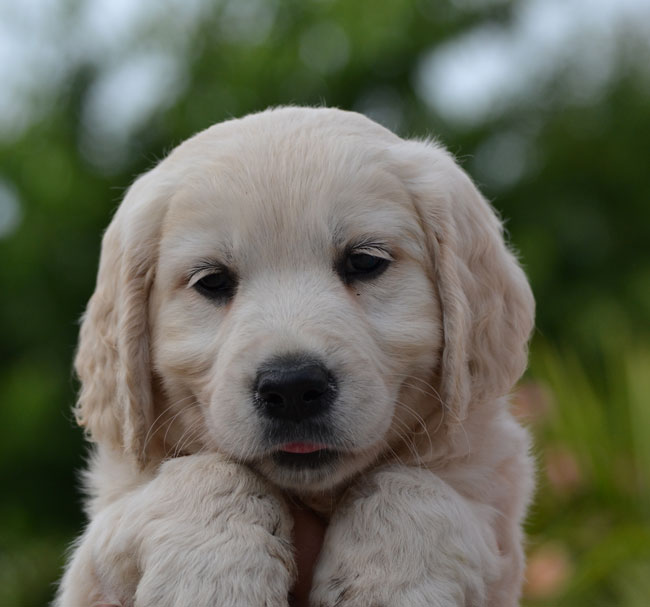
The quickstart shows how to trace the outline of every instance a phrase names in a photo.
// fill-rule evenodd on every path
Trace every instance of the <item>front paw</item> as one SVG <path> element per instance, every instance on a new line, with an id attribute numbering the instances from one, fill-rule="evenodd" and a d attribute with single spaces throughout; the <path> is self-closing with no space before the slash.
<path id="1" fill-rule="evenodd" d="M 316 607 L 462 607 L 476 604 L 467 603 L 459 589 L 439 581 L 430 580 L 410 581 L 405 585 L 397 585 L 391 586 L 391 582 L 386 579 L 379 579 L 366 576 L 365 573 L 345 573 L 341 571 L 325 584 L 321 584 L 317 590 L 311 594 L 310 606 Z"/>
<path id="2" fill-rule="evenodd" d="M 499 558 L 489 527 L 481 521 L 471 506 L 441 480 L 426 470 L 398 468 L 382 470 L 349 491 L 330 523 L 316 569 L 310 600 L 313 607 L 484 607 L 486 598 L 486 584 L 495 576 Z"/>
<path id="3" fill-rule="evenodd" d="M 356 556 L 348 555 L 338 559 L 337 564 L 323 562 L 314 584 L 310 598 L 310 606 L 316 607 L 477 607 L 483 603 L 472 601 L 458 582 L 451 577 L 446 579 L 434 572 L 425 571 L 414 553 L 408 557 L 411 562 L 408 568 L 391 563 L 391 555 L 387 550 L 380 562 L 373 558 L 365 562 L 362 548 Z"/>
<path id="4" fill-rule="evenodd" d="M 182 538 L 177 535 L 172 539 L 168 550 L 165 542 L 157 542 L 153 553 L 145 564 L 145 569 L 137 588 L 134 603 L 135 607 L 242 607 L 287 607 L 289 589 L 294 579 L 291 545 L 286 539 L 273 535 L 270 530 L 259 527 L 230 523 L 219 533 L 213 533 L 203 538 L 200 530 L 188 530 L 188 535 Z"/>
<path id="5" fill-rule="evenodd" d="M 95 604 L 114 604 L 131 607 L 287 607 L 289 591 L 296 576 L 291 541 L 291 519 L 287 507 L 271 487 L 247 468 L 221 460 L 218 456 L 196 455 L 163 463 L 156 478 L 106 507 L 95 516 L 78 545 L 61 585 L 56 605 L 60 607 L 88 607 Z"/>
<path id="6" fill-rule="evenodd" d="M 136 591 L 134 607 L 287 607 L 289 590 L 295 578 L 295 568 L 291 539 L 291 519 L 284 503 L 263 480 L 249 470 L 236 464 L 208 461 L 202 473 L 216 480 L 208 492 L 194 491 L 193 506 L 164 507 L 164 524 L 154 518 L 143 531 L 140 558 L 143 573 Z M 171 480 L 184 473 L 182 462 L 171 462 L 164 474 Z"/>

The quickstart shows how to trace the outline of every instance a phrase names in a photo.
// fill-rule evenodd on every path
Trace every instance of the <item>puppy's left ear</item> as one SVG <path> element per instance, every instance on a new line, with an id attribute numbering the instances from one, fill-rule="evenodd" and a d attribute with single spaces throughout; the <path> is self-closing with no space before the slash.
<path id="1" fill-rule="evenodd" d="M 505 244 L 502 225 L 491 206 L 481 195 L 470 179 L 441 146 L 428 142 L 406 141 L 394 147 L 394 154 L 421 221 L 432 263 L 433 278 L 440 298 L 443 318 L 444 346 L 440 368 L 439 392 L 443 404 L 450 415 L 446 416 L 447 423 L 461 422 L 467 417 L 470 408 L 508 393 L 524 371 L 527 363 L 527 344 L 534 322 L 534 301 L 528 281 L 515 257 Z"/>
<path id="2" fill-rule="evenodd" d="M 160 188 L 155 169 L 138 179 L 130 189 L 104 235 L 96 287 L 83 317 L 75 363 L 75 369 L 81 385 L 75 413 L 78 422 L 86 431 L 91 440 L 110 449 L 122 451 L 143 467 L 149 459 L 146 437 L 153 420 L 153 400 L 148 317 L 148 298 L 155 274 L 160 229 L 167 206 L 166 198 L 156 190 Z"/>

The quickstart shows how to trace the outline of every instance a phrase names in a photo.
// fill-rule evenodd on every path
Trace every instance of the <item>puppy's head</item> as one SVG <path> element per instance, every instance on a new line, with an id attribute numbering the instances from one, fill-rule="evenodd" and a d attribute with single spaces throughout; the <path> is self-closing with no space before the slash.
<path id="1" fill-rule="evenodd" d="M 131 454 L 141 462 L 169 455 L 213 449 L 252 466 L 282 487 L 307 490 L 331 487 L 406 441 L 417 425 L 441 429 L 432 439 L 441 441 L 480 404 L 507 393 L 525 367 L 525 344 L 532 325 L 532 299 L 525 277 L 504 244 L 498 219 L 464 174 L 444 151 L 434 144 L 404 141 L 362 116 L 336 110 L 286 108 L 220 124 L 187 141 L 132 187 L 105 234 L 97 286 L 84 319 L 76 364 L 82 387 L 76 414 L 95 440 Z"/>

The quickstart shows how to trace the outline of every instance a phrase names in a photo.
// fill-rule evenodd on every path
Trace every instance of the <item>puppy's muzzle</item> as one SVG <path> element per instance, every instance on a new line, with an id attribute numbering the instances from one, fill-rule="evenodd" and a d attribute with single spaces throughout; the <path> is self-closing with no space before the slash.
<path id="1" fill-rule="evenodd" d="M 276 421 L 297 423 L 322 417 L 330 408 L 336 396 L 337 386 L 334 377 L 322 363 L 314 358 L 296 355 L 274 358 L 262 365 L 258 372 L 254 389 L 256 405 L 264 416 Z"/>

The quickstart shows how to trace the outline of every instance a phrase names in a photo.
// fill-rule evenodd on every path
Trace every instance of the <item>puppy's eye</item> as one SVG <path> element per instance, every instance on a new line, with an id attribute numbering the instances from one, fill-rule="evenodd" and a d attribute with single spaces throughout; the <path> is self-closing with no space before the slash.
<path id="1" fill-rule="evenodd" d="M 361 280 L 374 278 L 383 272 L 387 268 L 390 263 L 390 259 L 361 252 L 348 254 L 344 267 L 344 272 L 346 280 Z"/>
<path id="2" fill-rule="evenodd" d="M 191 284 L 191 286 L 204 296 L 216 300 L 226 300 L 233 297 L 236 287 L 236 282 L 235 277 L 230 273 L 226 269 L 205 274 Z"/>

